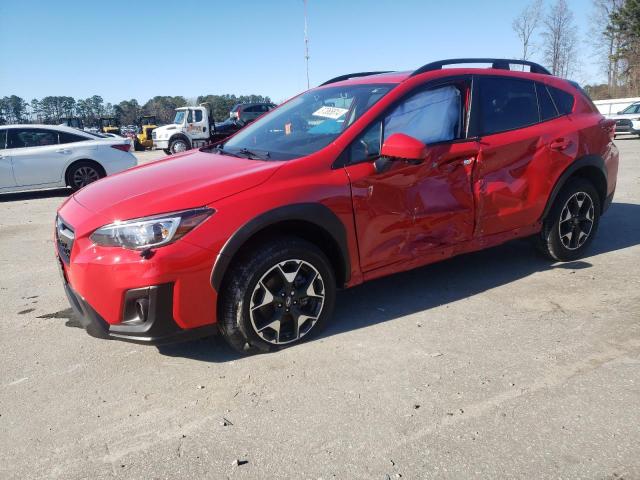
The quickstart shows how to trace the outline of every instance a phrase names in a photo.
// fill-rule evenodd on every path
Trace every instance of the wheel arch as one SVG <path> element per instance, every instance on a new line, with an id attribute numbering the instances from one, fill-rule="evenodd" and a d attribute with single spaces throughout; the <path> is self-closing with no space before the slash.
<path id="1" fill-rule="evenodd" d="M 98 167 L 103 177 L 107 177 L 107 173 L 105 167 L 98 161 L 93 159 L 87 158 L 80 158 L 82 159 L 77 159 L 70 162 L 66 167 L 64 171 L 64 181 L 67 186 L 71 186 L 71 181 L 70 183 L 69 175 L 71 171 L 74 166 L 80 163 L 91 163 Z"/>
<path id="2" fill-rule="evenodd" d="M 569 180 L 576 177 L 588 179 L 594 186 L 598 192 L 600 199 L 601 208 L 604 212 L 607 194 L 607 173 L 604 161 L 600 156 L 594 155 L 588 155 L 578 159 L 565 169 L 565 170 L 560 176 L 553 188 L 549 197 L 541 218 L 544 219 L 550 211 L 557 196 Z"/>
<path id="3" fill-rule="evenodd" d="M 300 203 L 281 207 L 268 211 L 249 221 L 236 231 L 225 244 L 217 257 L 212 270 L 211 279 L 212 286 L 219 292 L 230 266 L 240 253 L 266 239 L 279 235 L 290 235 L 299 237 L 316 245 L 326 254 L 333 267 L 338 287 L 350 281 L 351 263 L 347 243 L 346 228 L 334 212 L 324 205 L 316 203 Z"/>
<path id="4" fill-rule="evenodd" d="M 169 147 L 173 141 L 179 138 L 185 140 L 189 149 L 191 148 L 192 144 L 189 138 L 183 133 L 175 133 L 170 137 L 168 141 L 168 142 Z"/>

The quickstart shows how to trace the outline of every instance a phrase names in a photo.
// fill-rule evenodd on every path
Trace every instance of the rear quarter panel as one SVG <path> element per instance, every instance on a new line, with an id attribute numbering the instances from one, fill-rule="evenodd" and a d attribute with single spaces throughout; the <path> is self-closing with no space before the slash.
<path id="1" fill-rule="evenodd" d="M 100 163 L 106 171 L 107 175 L 111 175 L 131 168 L 138 164 L 137 159 L 132 153 L 119 150 L 115 148 L 112 148 L 110 144 L 103 145 L 98 145 L 92 156 L 88 157 Z"/>

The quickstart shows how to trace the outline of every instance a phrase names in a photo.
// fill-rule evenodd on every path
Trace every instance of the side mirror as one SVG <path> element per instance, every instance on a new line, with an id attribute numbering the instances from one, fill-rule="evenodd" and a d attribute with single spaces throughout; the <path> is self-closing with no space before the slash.
<path id="1" fill-rule="evenodd" d="M 383 144 L 381 150 L 381 156 L 393 159 L 399 159 L 417 163 L 421 163 L 427 156 L 427 146 L 419 140 L 406 134 L 399 133 L 395 133 L 390 135 Z"/>

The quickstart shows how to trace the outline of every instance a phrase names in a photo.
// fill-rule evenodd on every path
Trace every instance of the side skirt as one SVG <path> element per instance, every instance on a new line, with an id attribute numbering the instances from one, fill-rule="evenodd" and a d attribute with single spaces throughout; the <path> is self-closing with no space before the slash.
<path id="1" fill-rule="evenodd" d="M 363 273 L 364 281 L 366 281 L 409 270 L 451 258 L 455 256 L 489 248 L 502 244 L 514 239 L 527 237 L 540 232 L 542 225 L 539 221 L 532 225 L 483 237 L 476 238 L 454 245 L 439 248 L 435 248 L 408 261 L 398 262 Z"/>

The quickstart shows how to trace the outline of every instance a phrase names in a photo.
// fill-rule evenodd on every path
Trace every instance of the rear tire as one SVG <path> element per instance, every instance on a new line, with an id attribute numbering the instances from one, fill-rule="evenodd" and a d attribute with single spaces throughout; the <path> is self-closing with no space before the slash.
<path id="1" fill-rule="evenodd" d="M 100 165 L 92 161 L 81 161 L 72 165 L 67 172 L 66 177 L 66 184 L 76 191 L 85 186 L 106 176 L 105 172 Z"/>
<path id="2" fill-rule="evenodd" d="M 548 257 L 557 261 L 573 261 L 582 256 L 592 241 L 597 231 L 601 212 L 601 202 L 599 194 L 591 182 L 582 178 L 575 178 L 568 181 L 555 200 L 551 209 L 543 222 L 542 230 L 536 238 L 537 248 Z"/>
<path id="3" fill-rule="evenodd" d="M 261 245 L 259 249 L 249 251 L 239 257 L 230 268 L 221 290 L 219 316 L 219 328 L 224 338 L 235 350 L 247 354 L 272 351 L 301 342 L 318 333 L 326 323 L 332 313 L 335 301 L 336 281 L 330 262 L 322 251 L 312 243 L 293 237 L 273 239 Z"/>
<path id="4" fill-rule="evenodd" d="M 145 151 L 145 147 L 136 139 L 134 142 L 134 150 L 137 151 Z"/>

